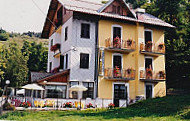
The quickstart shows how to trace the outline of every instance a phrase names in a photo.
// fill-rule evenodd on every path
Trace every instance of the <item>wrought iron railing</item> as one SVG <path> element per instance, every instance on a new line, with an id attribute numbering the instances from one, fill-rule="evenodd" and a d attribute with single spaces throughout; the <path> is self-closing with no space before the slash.
<path id="1" fill-rule="evenodd" d="M 132 39 L 125 40 L 121 40 L 121 39 L 117 37 L 112 40 L 111 38 L 106 39 L 105 42 L 105 47 L 109 49 L 116 49 L 131 50 L 135 50 L 136 49 L 136 45 L 135 47 L 136 44 L 135 41 L 131 40 Z"/>
<path id="2" fill-rule="evenodd" d="M 147 80 L 166 80 L 166 75 L 165 71 L 154 71 L 150 69 L 146 69 L 146 71 L 144 70 L 140 70 L 140 79 Z"/>
<path id="3" fill-rule="evenodd" d="M 158 53 L 165 54 L 165 44 L 162 43 L 158 44 L 153 43 L 150 41 L 145 44 L 141 43 L 140 46 L 140 51 L 143 52 L 147 52 Z"/>
<path id="4" fill-rule="evenodd" d="M 134 80 L 135 78 L 135 70 L 131 68 L 125 69 L 117 69 L 109 68 L 105 68 L 104 71 L 104 77 L 108 79 L 123 79 Z"/>

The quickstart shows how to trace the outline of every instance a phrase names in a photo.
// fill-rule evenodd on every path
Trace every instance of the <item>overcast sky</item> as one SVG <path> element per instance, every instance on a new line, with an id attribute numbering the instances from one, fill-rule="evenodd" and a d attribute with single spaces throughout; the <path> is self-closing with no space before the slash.
<path id="1" fill-rule="evenodd" d="M 32 1 L 33 0 L 0 0 L 0 27 L 2 27 L 7 31 L 12 32 L 20 32 L 20 33 L 29 31 L 40 32 L 41 32 L 44 24 L 46 15 L 47 15 L 48 9 L 50 2 L 50 0 L 34 0 L 35 2 L 41 9 L 45 14 L 45 15 L 38 9 Z M 87 1 L 99 2 L 102 0 L 89 0 Z"/>

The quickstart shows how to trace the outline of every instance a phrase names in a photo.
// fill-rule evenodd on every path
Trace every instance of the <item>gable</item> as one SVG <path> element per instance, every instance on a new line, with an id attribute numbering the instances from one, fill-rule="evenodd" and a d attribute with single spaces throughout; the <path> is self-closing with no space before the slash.
<path id="1" fill-rule="evenodd" d="M 134 18 L 136 18 L 135 16 L 130 9 L 126 3 L 122 0 L 110 0 L 109 2 L 102 7 L 99 11 L 99 12 L 103 12 L 108 13 L 117 14 L 122 16 L 126 16 Z"/>

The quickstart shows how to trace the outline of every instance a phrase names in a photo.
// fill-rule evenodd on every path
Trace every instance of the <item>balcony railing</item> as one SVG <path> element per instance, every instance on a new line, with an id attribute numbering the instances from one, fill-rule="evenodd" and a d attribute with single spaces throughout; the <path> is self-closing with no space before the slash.
<path id="1" fill-rule="evenodd" d="M 134 80 L 135 78 L 135 70 L 131 68 L 125 69 L 117 69 L 109 68 L 105 68 L 104 73 L 104 75 L 105 79 L 116 80 Z"/>
<path id="2" fill-rule="evenodd" d="M 153 55 L 157 56 L 165 54 L 165 44 L 162 43 L 158 44 L 153 43 L 150 41 L 145 44 L 141 43 L 140 45 L 140 49 L 141 53 L 143 53 L 149 55 Z"/>
<path id="3" fill-rule="evenodd" d="M 146 71 L 144 70 L 140 70 L 140 80 L 145 81 L 165 81 L 166 79 L 166 75 L 165 71 L 154 71 L 151 69 L 146 69 Z"/>
<path id="4" fill-rule="evenodd" d="M 136 47 L 135 45 L 136 45 L 135 41 L 134 41 L 130 39 L 126 40 L 122 40 L 118 37 L 114 38 L 113 40 L 110 38 L 106 39 L 105 42 L 105 46 L 107 50 L 117 51 L 130 52 L 135 51 Z"/>

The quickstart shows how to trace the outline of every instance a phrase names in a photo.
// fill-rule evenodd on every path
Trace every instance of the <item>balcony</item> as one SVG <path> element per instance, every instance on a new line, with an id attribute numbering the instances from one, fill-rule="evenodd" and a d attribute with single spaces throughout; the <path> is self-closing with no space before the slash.
<path id="1" fill-rule="evenodd" d="M 131 68 L 126 69 L 122 69 L 114 68 L 116 69 L 110 68 L 105 68 L 104 73 L 104 78 L 110 80 L 134 80 L 135 78 L 135 70 Z"/>
<path id="2" fill-rule="evenodd" d="M 165 71 L 154 71 L 151 69 L 146 69 L 146 71 L 144 70 L 140 70 L 140 79 L 141 81 L 152 82 L 159 82 L 167 80 L 166 79 L 166 75 Z"/>
<path id="3" fill-rule="evenodd" d="M 140 50 L 141 54 L 149 55 L 152 56 L 156 56 L 165 55 L 165 44 L 161 43 L 159 44 L 155 44 L 150 41 L 149 41 L 145 44 L 141 43 L 140 46 Z"/>
<path id="4" fill-rule="evenodd" d="M 114 38 L 113 40 L 110 38 L 106 39 L 105 42 L 105 47 L 106 47 L 105 49 L 109 51 L 114 51 L 118 52 L 129 53 L 135 51 L 136 47 L 135 45 L 136 45 L 135 41 L 134 41 L 130 39 L 126 40 L 122 40 L 118 37 Z"/>
<path id="5" fill-rule="evenodd" d="M 61 53 L 60 49 L 58 49 L 54 51 L 54 56 L 55 58 L 59 58 L 61 54 Z"/>
<path id="6" fill-rule="evenodd" d="M 50 50 L 55 52 L 56 50 L 60 50 L 60 44 L 56 44 L 50 47 L 52 48 Z"/>

